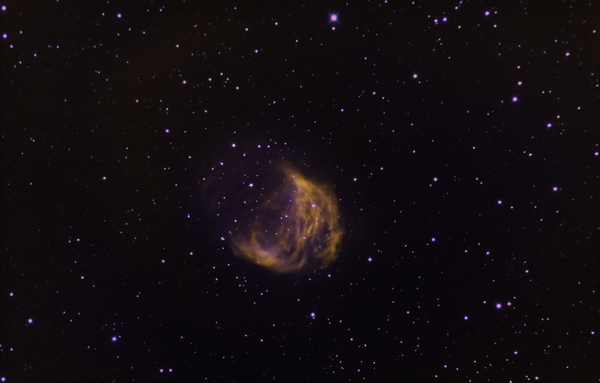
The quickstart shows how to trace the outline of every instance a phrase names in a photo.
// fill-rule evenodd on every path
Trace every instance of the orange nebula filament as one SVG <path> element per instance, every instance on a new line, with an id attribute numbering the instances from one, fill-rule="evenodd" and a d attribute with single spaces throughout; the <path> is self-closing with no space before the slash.
<path id="1" fill-rule="evenodd" d="M 244 230 L 237 231 L 230 239 L 231 248 L 236 256 L 242 257 L 278 273 L 298 272 L 325 268 L 337 259 L 343 233 L 337 201 L 332 188 L 311 181 L 289 166 L 282 167 L 284 178 L 282 184 L 264 199 L 257 210 L 254 221 Z"/>

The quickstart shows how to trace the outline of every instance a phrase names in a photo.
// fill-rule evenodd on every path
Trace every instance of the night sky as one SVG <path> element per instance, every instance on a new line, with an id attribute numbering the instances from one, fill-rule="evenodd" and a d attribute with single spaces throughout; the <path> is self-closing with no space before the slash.
<path id="1" fill-rule="evenodd" d="M 322 1 L 121 1 L 60 1 L 13 1 L 0 4 L 1 110 L 1 174 L 0 381 L 69 380 L 140 381 L 326 380 L 423 381 L 600 381 L 600 3 L 596 1 Z M 301 189 L 287 169 L 314 187 L 312 211 L 329 212 L 314 236 L 293 235 L 275 244 L 272 227 L 309 227 L 309 221 L 293 212 Z M 257 264 L 241 253 L 284 258 L 299 248 L 308 265 L 289 271 Z M 318 260 L 323 249 L 331 249 L 329 262 Z M 287 214 L 297 221 L 291 226 L 282 217 Z M 265 233 L 255 244 L 249 237 Z"/>

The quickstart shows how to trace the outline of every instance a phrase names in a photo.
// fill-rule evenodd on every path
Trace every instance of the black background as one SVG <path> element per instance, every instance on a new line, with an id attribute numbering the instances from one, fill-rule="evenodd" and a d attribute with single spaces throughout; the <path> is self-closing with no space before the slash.
<path id="1" fill-rule="evenodd" d="M 159 1 L 119 2 L 11 1 L 2 12 L 2 176 L 1 377 L 9 381 L 54 380 L 183 380 L 300 379 L 464 381 L 600 380 L 599 347 L 599 143 L 600 5 L 593 2 L 557 1 L 535 2 L 454 1 L 256 2 Z M 324 271 L 299 275 L 277 275 L 232 256 L 200 192 L 203 178 L 215 168 L 234 169 L 242 152 L 259 161 L 285 157 L 306 174 L 334 185 L 346 227 L 339 261 Z"/>

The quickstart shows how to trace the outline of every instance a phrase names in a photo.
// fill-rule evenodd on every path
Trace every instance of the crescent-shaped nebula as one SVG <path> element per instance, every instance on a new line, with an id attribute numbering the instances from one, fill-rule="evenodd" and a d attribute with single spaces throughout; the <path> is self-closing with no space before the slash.
<path id="1" fill-rule="evenodd" d="M 205 179 L 204 193 L 212 196 L 209 200 L 211 211 L 215 212 L 227 234 L 222 239 L 226 239 L 234 255 L 279 273 L 303 272 L 324 269 L 337 259 L 343 235 L 343 227 L 337 199 L 331 186 L 308 178 L 286 161 L 274 161 L 266 160 L 262 162 L 242 161 L 229 169 L 221 162 L 221 169 L 214 167 L 212 176 Z"/>
<path id="2" fill-rule="evenodd" d="M 283 169 L 284 179 L 262 203 L 257 211 L 256 218 L 247 230 L 238 231 L 232 238 L 231 243 L 234 254 L 248 259 L 273 271 L 281 273 L 326 267 L 336 259 L 343 231 L 340 225 L 338 204 L 332 190 L 307 179 L 299 171 L 287 166 Z"/>

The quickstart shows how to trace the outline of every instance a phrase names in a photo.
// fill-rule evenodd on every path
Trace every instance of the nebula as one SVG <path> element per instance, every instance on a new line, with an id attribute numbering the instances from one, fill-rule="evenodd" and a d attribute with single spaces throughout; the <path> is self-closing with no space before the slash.
<path id="1" fill-rule="evenodd" d="M 245 163 L 240 163 L 229 171 L 216 171 L 215 175 L 208 181 L 206 190 L 224 195 L 211 200 L 212 210 L 217 212 L 227 233 L 225 237 L 234 255 L 264 267 L 276 273 L 289 273 L 319 270 L 327 267 L 338 258 L 343 234 L 343 226 L 338 204 L 333 188 L 325 183 L 309 179 L 286 161 L 265 161 L 253 163 L 249 168 Z M 257 182 L 252 182 L 251 174 L 249 169 L 261 171 L 256 176 Z"/>
<path id="2" fill-rule="evenodd" d="M 325 268 L 336 259 L 343 232 L 340 222 L 338 204 L 332 190 L 323 185 L 317 184 L 307 179 L 298 171 L 286 166 L 283 170 L 285 178 L 262 203 L 257 210 L 256 218 L 247 229 L 237 232 L 230 241 L 234 254 L 277 272 L 282 273 L 312 269 Z"/>

